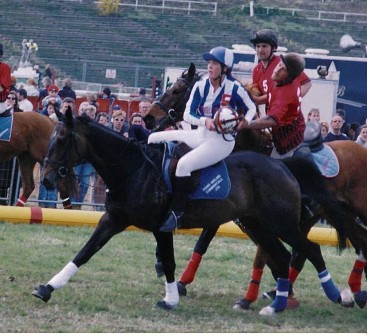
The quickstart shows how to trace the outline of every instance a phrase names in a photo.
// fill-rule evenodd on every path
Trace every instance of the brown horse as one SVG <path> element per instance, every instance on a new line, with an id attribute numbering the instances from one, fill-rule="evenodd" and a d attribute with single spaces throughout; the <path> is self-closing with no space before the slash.
<path id="1" fill-rule="evenodd" d="M 36 162 L 43 164 L 47 151 L 49 139 L 56 124 L 48 117 L 36 112 L 19 112 L 13 114 L 13 126 L 10 141 L 0 141 L 0 159 L 5 161 L 14 157 L 18 158 L 22 181 L 23 192 L 17 201 L 16 206 L 24 206 L 35 187 L 33 172 Z M 64 186 L 62 181 L 58 187 L 64 208 L 71 209 L 71 203 L 69 199 L 69 193 Z"/>
<path id="2" fill-rule="evenodd" d="M 366 227 L 367 219 L 367 180 L 362 176 L 367 163 L 367 150 L 354 142 L 334 142 L 330 144 L 339 159 L 340 169 L 339 175 L 330 179 L 326 179 L 327 185 L 349 214 L 351 218 L 357 217 L 362 222 L 360 236 L 355 236 L 352 232 L 349 238 L 355 247 L 367 247 Z M 161 130 L 183 119 L 183 104 L 198 77 L 196 73 L 195 65 L 191 64 L 187 72 L 182 74 L 182 78 L 178 79 L 176 83 L 160 97 L 159 101 L 155 102 L 144 119 L 149 129 Z M 276 262 L 268 258 L 260 246 L 253 264 L 252 280 L 243 300 L 239 301 L 236 307 L 247 309 L 251 302 L 257 300 L 262 271 L 267 261 L 276 278 Z M 185 286 L 193 281 L 194 277 L 202 258 L 217 230 L 204 231 L 200 237 L 190 261 L 179 282 L 181 292 L 184 296 L 186 292 Z M 261 134 L 254 132 L 246 132 L 242 130 L 236 138 L 236 150 L 253 150 L 264 153 L 268 152 L 268 141 L 264 142 Z M 355 295 L 355 299 L 360 306 L 364 306 L 367 300 L 366 293 L 361 290 L 361 274 L 360 270 L 364 263 L 357 261 L 349 279 L 350 286 Z M 293 266 L 290 271 L 291 282 L 295 280 L 304 265 L 304 259 L 301 255 L 293 259 Z M 306 235 L 311 228 L 320 218 L 324 214 L 315 211 L 308 219 L 306 214 L 303 223 L 303 230 Z M 238 223 L 241 229 L 252 236 L 245 227 L 245 223 Z"/>

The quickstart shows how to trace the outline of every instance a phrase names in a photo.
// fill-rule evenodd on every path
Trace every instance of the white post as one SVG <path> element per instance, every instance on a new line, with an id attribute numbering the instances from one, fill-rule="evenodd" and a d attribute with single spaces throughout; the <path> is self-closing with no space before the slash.
<path id="1" fill-rule="evenodd" d="M 254 15 L 254 1 L 252 0 L 250 0 L 250 17 L 253 17 Z"/>

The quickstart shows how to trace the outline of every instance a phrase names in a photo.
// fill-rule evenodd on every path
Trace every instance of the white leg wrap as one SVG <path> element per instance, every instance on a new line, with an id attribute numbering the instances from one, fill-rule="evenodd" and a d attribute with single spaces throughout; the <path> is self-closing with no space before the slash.
<path id="1" fill-rule="evenodd" d="M 265 316 L 271 316 L 275 315 L 275 308 L 271 307 L 272 306 L 269 306 L 262 308 L 259 313 L 260 315 Z"/>
<path id="2" fill-rule="evenodd" d="M 55 289 L 61 288 L 62 287 L 66 285 L 66 284 L 73 275 L 78 271 L 78 267 L 72 262 L 69 262 L 62 270 L 51 279 L 48 283 L 50 285 Z"/>
<path id="3" fill-rule="evenodd" d="M 175 281 L 171 283 L 169 283 L 165 282 L 166 295 L 165 296 L 164 301 L 168 304 L 172 306 L 176 306 L 178 304 L 179 300 L 179 295 L 176 281 Z"/>

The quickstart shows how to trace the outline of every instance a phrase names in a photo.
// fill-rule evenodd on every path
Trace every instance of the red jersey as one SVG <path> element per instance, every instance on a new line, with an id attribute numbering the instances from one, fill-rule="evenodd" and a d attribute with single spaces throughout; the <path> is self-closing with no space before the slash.
<path id="1" fill-rule="evenodd" d="M 283 86 L 279 86 L 274 85 L 272 89 L 268 94 L 268 110 L 267 115 L 272 117 L 276 122 L 276 126 L 272 127 L 272 132 L 274 145 L 280 154 L 285 154 L 299 145 L 303 140 L 305 127 L 305 123 L 303 115 L 301 111 L 301 105 L 300 86 L 299 81 L 296 80 L 289 84 Z"/>
<path id="2" fill-rule="evenodd" d="M 10 89 L 11 83 L 11 70 L 9 65 L 5 63 L 1 62 L 0 63 L 0 85 L 2 86 L 3 90 L 4 91 L 0 92 L 0 102 L 5 102 L 7 98 Z"/>
<path id="3" fill-rule="evenodd" d="M 272 87 L 274 86 L 274 82 L 271 77 L 273 72 L 275 68 L 281 60 L 280 56 L 274 56 L 268 62 L 267 68 L 265 69 L 262 61 L 257 64 L 253 71 L 252 78 L 253 84 L 257 84 L 261 91 L 262 95 L 266 94 L 271 91 Z M 302 85 L 310 81 L 309 77 L 303 72 L 295 79 L 301 85 Z"/>

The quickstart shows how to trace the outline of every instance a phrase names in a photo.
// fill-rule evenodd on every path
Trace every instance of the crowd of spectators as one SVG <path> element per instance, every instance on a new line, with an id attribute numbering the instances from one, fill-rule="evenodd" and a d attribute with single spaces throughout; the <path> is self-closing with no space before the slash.
<path id="1" fill-rule="evenodd" d="M 132 99 L 140 101 L 139 110 L 129 116 L 129 111 L 125 111 L 118 103 L 117 95 L 112 94 L 110 87 L 105 87 L 101 93 L 87 94 L 81 103 L 77 104 L 77 95 L 72 86 L 72 80 L 68 77 L 63 79 L 59 88 L 49 65 L 47 65 L 43 75 L 37 67 L 38 81 L 30 78 L 24 83 L 17 83 L 17 78 L 11 75 L 9 93 L 6 98 L 6 110 L 1 116 L 6 116 L 16 112 L 25 112 L 36 111 L 57 122 L 60 115 L 65 113 L 66 109 L 70 106 L 75 116 L 85 114 L 93 120 L 115 131 L 122 137 L 129 138 L 135 138 L 139 141 L 146 142 L 149 134 L 144 125 L 143 116 L 148 110 L 151 104 L 151 98 L 147 95 L 144 89 L 140 89 Z M 97 174 L 90 163 L 84 163 L 75 167 L 75 174 L 79 187 L 79 196 L 71 200 L 74 208 L 80 208 L 86 201 L 88 190 L 90 195 L 89 201 L 97 210 L 102 210 L 105 198 L 106 187 L 102 179 Z M 57 208 L 58 190 L 47 190 L 40 182 L 38 194 L 39 206 Z M 109 99 L 109 109 L 101 110 L 98 101 L 100 99 Z M 34 106 L 34 97 L 37 97 L 38 109 Z M 7 170 L 12 171 L 12 166 L 7 166 Z M 42 166 L 40 166 L 40 174 L 42 171 Z"/>
<path id="2" fill-rule="evenodd" d="M 25 84 L 17 85 L 16 78 L 11 77 L 11 89 L 7 101 L 9 108 L 7 113 L 26 112 L 34 110 L 30 97 L 38 97 L 39 107 L 39 112 L 57 122 L 59 113 L 64 113 L 69 105 L 75 115 L 86 114 L 90 118 L 98 123 L 115 131 L 119 136 L 146 143 L 150 132 L 146 129 L 143 118 L 151 106 L 151 97 L 147 95 L 144 88 L 140 88 L 136 95 L 131 96 L 133 101 L 139 101 L 139 109 L 126 111 L 120 104 L 118 100 L 109 87 L 105 87 L 101 93 L 85 95 L 85 100 L 76 105 L 77 96 L 72 87 L 72 81 L 69 77 L 62 80 L 61 90 L 52 78 L 45 75 L 53 73 L 48 66 L 43 77 L 39 79 L 38 83 L 33 79 L 28 79 Z M 367 122 L 361 124 L 354 122 L 350 124 L 346 124 L 346 112 L 340 109 L 336 110 L 330 121 L 320 121 L 321 111 L 317 108 L 312 108 L 307 115 L 307 121 L 316 121 L 320 123 L 322 136 L 324 142 L 339 140 L 355 141 L 363 146 L 367 147 Z M 97 210 L 102 210 L 105 198 L 106 186 L 101 178 L 89 163 L 84 163 L 75 167 L 75 173 L 79 188 L 79 197 L 72 199 L 73 208 L 80 208 L 86 201 L 86 195 L 90 192 L 89 202 L 94 205 Z M 48 191 L 40 184 L 38 200 L 47 202 L 39 202 L 40 206 L 47 207 L 57 207 L 57 190 Z M 101 110 L 98 101 L 100 99 L 108 99 L 109 110 Z"/>

